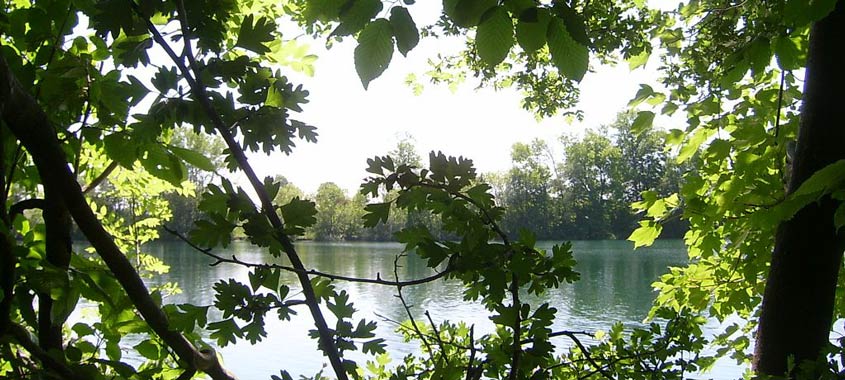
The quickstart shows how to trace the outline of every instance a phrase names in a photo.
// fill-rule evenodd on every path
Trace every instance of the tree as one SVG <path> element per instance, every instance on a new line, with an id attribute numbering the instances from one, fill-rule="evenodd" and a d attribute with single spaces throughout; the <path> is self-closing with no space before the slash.
<path id="1" fill-rule="evenodd" d="M 3 40 L 0 50 L 0 182 L 2 206 L 0 330 L 4 376 L 68 378 L 189 378 L 200 370 L 215 379 L 233 379 L 202 341 L 202 328 L 221 346 L 240 339 L 260 341 L 269 309 L 283 320 L 298 304 L 307 308 L 316 328 L 313 335 L 338 379 L 364 375 L 345 353 L 359 348 L 374 355 L 384 350 L 371 322 L 355 320 L 347 292 L 337 290 L 328 279 L 351 280 L 305 268 L 292 241 L 317 221 L 315 203 L 295 197 L 285 204 L 272 204 L 281 184 L 255 176 L 245 152 L 290 152 L 296 139 L 316 140 L 314 128 L 294 118 L 308 95 L 269 63 L 307 72 L 313 59 L 279 33 L 277 23 L 294 19 L 311 34 L 356 37 L 355 66 L 364 87 L 388 68 L 394 49 L 406 55 L 422 36 L 406 6 L 378 1 L 294 0 L 283 5 L 262 1 L 42 1 L 5 3 L 0 18 Z M 503 210 L 494 204 L 488 185 L 478 183 L 472 161 L 431 152 L 426 169 L 397 165 L 388 157 L 370 158 L 363 193 L 374 196 L 395 191 L 396 196 L 367 205 L 363 219 L 369 227 L 388 220 L 392 207 L 432 212 L 457 239 L 440 239 L 425 228 L 404 228 L 398 235 L 405 248 L 425 258 L 434 273 L 426 279 L 351 279 L 401 288 L 446 277 L 463 282 L 465 298 L 481 300 L 498 328 L 477 338 L 471 328 L 447 322 L 434 328 L 410 319 L 404 330 L 426 350 L 390 370 L 373 364 L 373 377 L 491 378 L 683 377 L 687 369 L 708 364 L 696 312 L 721 318 L 734 313 L 760 324 L 756 368 L 761 374 L 816 377 L 835 374 L 837 362 L 824 360 L 831 321 L 844 310 L 835 295 L 842 252 L 842 157 L 837 90 L 843 83 L 835 42 L 841 37 L 844 6 L 841 1 L 692 1 L 671 12 L 653 11 L 642 2 L 604 0 L 540 3 L 447 0 L 438 24 L 425 29 L 425 36 L 467 35 L 467 50 L 435 62 L 434 82 L 476 76 L 484 86 L 515 86 L 525 92 L 524 106 L 542 116 L 562 112 L 577 116 L 577 85 L 588 71 L 591 57 L 607 62 L 625 58 L 633 68 L 646 63 L 656 37 L 662 56 L 663 87 L 644 86 L 636 98 L 663 113 L 687 112 L 687 127 L 667 134 L 680 163 L 695 162 L 678 194 L 645 197 L 638 205 L 648 216 L 630 238 L 641 245 L 658 236 L 662 224 L 680 205 L 691 229 L 685 238 L 693 262 L 662 277 L 655 315 L 669 322 L 625 334 L 617 327 L 596 345 L 584 346 L 577 332 L 549 330 L 556 310 L 527 302 L 520 296 L 576 280 L 570 246 L 564 243 L 547 252 L 534 248 L 535 235 L 525 231 L 514 240 L 501 229 Z M 207 186 L 200 207 L 209 217 L 198 222 L 186 241 L 219 262 L 250 267 L 250 286 L 231 280 L 214 283 L 222 319 L 207 324 L 208 309 L 194 305 L 163 305 L 146 287 L 122 244 L 105 228 L 106 213 L 92 208 L 87 190 L 101 181 L 78 185 L 85 172 L 118 165 L 178 186 L 187 178 L 186 164 L 205 164 L 193 150 L 174 149 L 166 140 L 170 130 L 181 124 L 223 138 L 226 167 L 242 171 L 258 202 L 227 180 Z M 245 262 L 215 254 L 211 248 L 227 246 L 236 227 L 242 227 L 249 241 L 287 259 L 290 266 Z M 64 337 L 67 318 L 81 296 L 97 304 L 102 321 L 73 327 L 74 340 Z M 138 369 L 121 362 L 120 338 L 129 331 L 146 337 L 135 349 L 147 361 Z M 75 252 L 70 242 L 71 219 L 96 251 L 96 256 Z M 743 356 L 749 339 L 733 335 L 737 327 L 716 338 L 717 343 Z M 296 273 L 302 299 L 295 299 L 277 280 L 282 269 Z M 576 345 L 562 356 L 555 355 L 550 338 L 564 335 Z M 636 130 L 650 126 L 656 113 L 640 109 L 635 119 Z M 784 170 L 789 142 L 798 137 L 792 171 Z M 82 338 L 92 335 L 105 339 L 105 353 Z M 124 69 L 138 67 L 156 72 L 149 80 Z M 795 71 L 803 68 L 808 56 L 805 94 Z M 43 220 L 27 219 L 23 210 L 42 209 Z M 136 109 L 151 92 L 155 98 L 146 113 Z M 155 45 L 164 51 L 167 61 L 147 52 Z M 94 155 L 116 162 L 86 165 Z M 11 188 L 26 190 L 21 201 L 8 193 Z M 808 285 L 783 293 L 784 283 Z M 325 311 L 335 314 L 330 327 Z"/>
<path id="2" fill-rule="evenodd" d="M 646 100 L 667 115 L 683 109 L 689 121 L 686 129 L 672 131 L 666 140 L 679 147 L 678 163 L 696 160 L 696 170 L 689 172 L 679 195 L 646 198 L 637 205 L 648 217 L 630 237 L 637 244 L 646 244 L 660 234 L 661 223 L 683 203 L 685 217 L 692 229 L 686 237 L 693 263 L 687 268 L 675 270 L 660 285 L 659 303 L 681 309 L 684 302 L 721 319 L 734 312 L 748 318 L 753 329 L 764 283 L 768 282 L 766 297 L 756 357 L 765 359 L 756 366 L 760 373 L 779 376 L 791 371 L 790 356 L 802 367 L 818 359 L 829 333 L 833 303 L 843 239 L 837 232 L 842 223 L 833 213 L 843 207 L 836 200 L 826 205 L 829 212 L 817 215 L 806 205 L 840 192 L 841 185 L 834 173 L 840 154 L 822 154 L 820 159 L 795 160 L 790 166 L 810 165 L 784 194 L 783 178 L 796 178 L 784 166 L 788 142 L 799 136 L 798 153 L 826 152 L 826 144 L 805 136 L 839 137 L 840 129 L 819 127 L 815 120 L 838 116 L 831 101 L 819 102 L 815 89 L 828 96 L 827 84 L 838 83 L 839 74 L 827 72 L 835 56 L 826 43 L 828 36 L 837 36 L 842 2 L 834 0 L 811 2 L 785 0 L 781 2 L 751 2 L 695 1 L 679 4 L 676 13 L 650 12 L 639 2 L 623 5 L 612 2 L 554 2 L 549 6 L 518 2 L 492 3 L 444 2 L 444 17 L 431 34 L 452 35 L 471 28 L 476 33 L 464 52 L 436 63 L 435 81 L 448 81 L 474 75 L 490 86 L 516 86 L 527 93 L 523 104 L 541 115 L 571 106 L 575 97 L 562 95 L 560 89 L 572 90 L 588 70 L 590 54 L 611 61 L 618 50 L 633 68 L 646 64 L 652 51 L 648 36 L 657 38 L 664 53 L 661 69 L 666 93 L 645 84 L 632 102 L 633 107 Z M 416 29 L 398 21 L 398 29 L 415 33 L 374 33 L 384 21 L 369 13 L 362 19 L 362 31 L 356 53 L 356 65 L 364 87 L 387 68 L 393 54 L 368 55 L 376 47 L 392 53 L 393 42 L 403 54 L 417 43 Z M 804 68 L 806 59 L 809 71 L 805 109 L 797 110 L 802 93 L 793 71 Z M 814 285 L 780 298 L 780 284 L 791 280 Z M 807 233 L 802 241 L 791 220 L 800 209 L 800 215 L 819 216 L 802 225 Z M 812 310 L 814 324 L 801 323 L 788 317 L 796 313 L 780 313 L 785 310 Z M 328 8 L 314 9 L 310 22 L 337 19 Z M 657 114 L 645 109 L 637 113 L 638 128 L 650 125 Z M 747 344 L 726 334 L 719 339 L 742 351 Z M 729 262 L 743 263 L 742 270 L 719 270 Z M 809 343 L 791 346 L 800 336 L 810 336 Z M 807 250 L 817 252 L 805 258 L 796 252 Z M 815 277 L 822 265 L 827 267 L 824 275 Z M 818 250 L 811 241 L 825 242 Z M 772 322 L 782 316 L 790 322 Z M 773 248 L 772 271 L 768 266 Z M 798 114 L 805 120 L 798 126 Z"/>
<path id="3" fill-rule="evenodd" d="M 348 235 L 351 227 L 358 223 L 351 211 L 352 202 L 348 199 L 344 191 L 336 184 L 329 182 L 320 185 L 314 198 L 317 212 L 316 217 L 316 222 L 313 227 L 314 240 L 341 240 Z"/>
<path id="4" fill-rule="evenodd" d="M 514 166 L 507 174 L 507 180 L 500 201 L 501 205 L 507 209 L 503 222 L 503 226 L 510 234 L 515 235 L 523 229 L 531 230 L 542 238 L 551 238 L 549 229 L 554 223 L 554 219 L 551 194 L 551 186 L 552 174 L 546 163 L 542 162 L 547 147 L 543 141 L 535 140 L 530 145 L 522 143 L 515 143 L 511 149 L 511 158 Z"/>
<path id="5" fill-rule="evenodd" d="M 563 171 L 566 181 L 568 200 L 572 206 L 573 213 L 576 217 L 575 224 L 581 227 L 580 235 L 592 239 L 613 238 L 616 232 L 611 223 L 625 216 L 627 209 L 624 199 L 623 169 L 621 152 L 604 133 L 588 131 L 583 139 L 578 141 L 563 139 L 566 158 Z"/>

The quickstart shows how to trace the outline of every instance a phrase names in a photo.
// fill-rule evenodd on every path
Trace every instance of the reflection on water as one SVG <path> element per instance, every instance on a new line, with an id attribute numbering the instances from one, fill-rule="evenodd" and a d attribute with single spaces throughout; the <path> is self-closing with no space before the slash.
<path id="1" fill-rule="evenodd" d="M 581 330 L 590 331 L 609 328 L 612 323 L 620 321 L 630 326 L 639 326 L 647 314 L 654 296 L 650 285 L 670 266 L 683 265 L 686 259 L 681 241 L 659 241 L 652 247 L 631 251 L 631 243 L 623 241 L 573 242 L 573 248 L 582 280 L 550 291 L 541 301 L 550 303 L 559 310 L 553 329 Z M 316 349 L 317 342 L 307 337 L 307 331 L 313 327 L 304 305 L 292 321 L 280 322 L 268 315 L 268 338 L 254 346 L 244 342 L 221 349 L 228 368 L 244 379 L 266 378 L 284 368 L 295 376 L 302 374 L 311 375 L 320 370 L 324 361 Z M 210 305 L 214 299 L 212 285 L 218 280 L 231 277 L 247 283 L 247 270 L 242 267 L 225 264 L 209 266 L 212 260 L 180 243 L 160 242 L 147 247 L 149 252 L 161 258 L 172 267 L 169 274 L 155 279 L 156 283 L 170 281 L 178 283 L 183 292 L 169 297 L 165 302 Z M 396 256 L 401 250 L 401 245 L 393 243 L 325 243 L 303 242 L 296 245 L 306 266 L 310 269 L 352 277 L 393 279 Z M 463 300 L 459 283 L 442 281 L 402 289 L 405 299 L 414 306 L 415 318 L 428 311 L 436 322 L 447 320 L 475 323 L 477 334 L 493 330 L 482 306 Z M 394 324 L 381 320 L 404 321 L 407 317 L 396 295 L 396 288 L 360 283 L 335 283 L 339 288 L 347 291 L 357 310 L 355 317 L 379 321 L 379 336 L 385 338 L 392 357 L 397 359 L 415 350 L 415 346 L 401 341 L 400 336 L 392 332 Z M 235 255 L 238 259 L 249 262 L 271 262 L 286 264 L 283 259 L 275 258 L 248 243 L 236 242 L 224 252 L 216 251 L 223 256 Z M 397 273 L 404 280 L 424 277 L 433 274 L 424 261 L 413 256 L 399 258 Z M 291 286 L 293 297 L 298 298 L 296 280 L 291 273 L 281 280 Z M 550 248 L 553 243 L 540 243 L 541 248 Z M 212 315 L 209 320 L 214 321 L 220 315 Z M 565 346 L 566 341 L 554 342 Z"/>

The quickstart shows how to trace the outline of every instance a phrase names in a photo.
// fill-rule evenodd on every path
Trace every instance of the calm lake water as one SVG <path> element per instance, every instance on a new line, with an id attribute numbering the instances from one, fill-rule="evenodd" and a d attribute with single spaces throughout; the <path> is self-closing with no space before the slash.
<path id="1" fill-rule="evenodd" d="M 686 257 L 682 241 L 657 241 L 654 246 L 633 251 L 629 241 L 582 241 L 573 243 L 573 250 L 578 263 L 576 268 L 581 274 L 581 280 L 550 291 L 544 298 L 559 310 L 553 330 L 577 330 L 592 331 L 608 328 L 618 320 L 630 327 L 642 326 L 655 294 L 650 285 L 670 266 L 685 265 Z M 221 349 L 227 367 L 242 379 L 265 379 L 285 368 L 293 375 L 313 375 L 323 367 L 324 359 L 316 349 L 316 342 L 308 337 L 307 333 L 313 326 L 307 310 L 303 305 L 291 322 L 274 320 L 272 313 L 268 314 L 268 338 L 254 346 L 245 341 Z M 167 303 L 192 303 L 198 305 L 212 305 L 214 300 L 213 284 L 220 279 L 235 278 L 248 285 L 247 270 L 243 267 L 224 264 L 210 267 L 211 259 L 178 242 L 157 242 L 146 248 L 171 266 L 170 274 L 156 278 L 151 284 L 176 281 L 183 292 L 166 298 Z M 301 242 L 296 245 L 306 266 L 324 272 L 363 278 L 393 278 L 394 257 L 401 251 L 401 245 L 393 243 L 327 243 Z M 396 324 L 383 320 L 402 321 L 408 319 L 395 293 L 395 288 L 368 284 L 335 282 L 339 288 L 347 290 L 357 310 L 355 317 L 379 322 L 378 336 L 386 339 L 391 357 L 397 360 L 406 354 L 418 350 L 416 344 L 403 343 L 400 335 L 393 332 Z M 463 301 L 460 283 L 441 281 L 403 289 L 403 293 L 417 315 L 421 315 L 427 310 L 436 322 L 444 320 L 463 321 L 476 324 L 476 334 L 492 331 L 486 312 L 480 305 Z M 240 260 L 251 262 L 284 262 L 247 243 L 237 242 L 224 251 L 215 252 L 224 256 L 236 255 Z M 421 259 L 411 256 L 400 259 L 399 277 L 403 279 L 421 278 L 432 274 Z M 729 362 L 719 362 L 712 372 L 692 378 L 728 379 L 741 377 L 742 369 Z M 291 294 L 296 294 L 297 283 L 293 275 L 288 274 L 282 281 L 292 287 Z M 571 343 L 560 337 L 556 345 L 567 346 Z M 209 321 L 219 320 L 219 314 L 210 313 Z M 543 248 L 550 248 L 553 242 L 538 244 Z M 349 357 L 363 365 L 361 357 Z"/>

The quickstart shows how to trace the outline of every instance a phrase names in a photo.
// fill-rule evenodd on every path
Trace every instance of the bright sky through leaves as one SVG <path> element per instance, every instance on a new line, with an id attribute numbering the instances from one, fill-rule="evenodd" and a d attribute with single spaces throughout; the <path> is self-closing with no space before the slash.
<path id="1" fill-rule="evenodd" d="M 320 57 L 315 64 L 315 77 L 296 78 L 310 91 L 310 103 L 305 105 L 302 119 L 318 127 L 319 139 L 317 144 L 300 144 L 289 157 L 279 153 L 252 156 L 261 175 L 283 175 L 306 192 L 314 192 L 321 182 L 332 181 L 351 192 L 356 190 L 365 176 L 366 159 L 376 155 L 382 155 L 394 148 L 399 138 L 405 134 L 413 135 L 419 153 L 425 158 L 430 150 L 441 150 L 448 155 L 462 155 L 474 160 L 480 172 L 505 170 L 510 167 L 510 147 L 515 142 L 527 142 L 536 137 L 553 140 L 564 133 L 579 133 L 586 127 L 595 127 L 612 122 L 617 112 L 621 111 L 643 83 L 654 77 L 654 61 L 645 70 L 629 71 L 627 63 L 623 62 L 616 67 L 601 67 L 593 63 L 596 72 L 587 73 L 581 85 L 581 108 L 585 113 L 584 121 L 570 123 L 563 117 L 551 118 L 538 123 L 532 114 L 520 108 L 520 95 L 514 90 L 475 89 L 471 77 L 453 93 L 444 86 L 427 85 L 419 97 L 404 83 L 407 73 L 417 73 L 421 83 L 428 84 L 421 74 L 428 70 L 426 59 L 443 50 L 444 40 L 425 40 L 405 58 L 397 54 L 391 67 L 364 90 L 352 64 L 355 40 L 337 44 L 326 52 L 319 41 L 312 44 L 312 51 Z"/>

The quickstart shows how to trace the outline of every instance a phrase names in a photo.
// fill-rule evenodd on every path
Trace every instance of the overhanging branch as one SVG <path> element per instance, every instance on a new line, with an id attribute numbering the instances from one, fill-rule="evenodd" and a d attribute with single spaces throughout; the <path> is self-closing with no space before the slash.
<path id="1" fill-rule="evenodd" d="M 120 283 L 135 306 L 148 324 L 188 367 L 201 368 L 215 380 L 231 380 L 235 377 L 221 367 L 215 356 L 211 357 L 200 352 L 183 336 L 171 328 L 165 314 L 155 302 L 138 274 L 103 226 L 88 204 L 79 185 L 71 172 L 64 153 L 47 116 L 30 94 L 25 91 L 12 72 L 4 58 L 0 56 L 0 112 L 5 123 L 31 155 L 41 176 L 43 186 L 52 188 L 61 198 L 80 229 Z"/>

